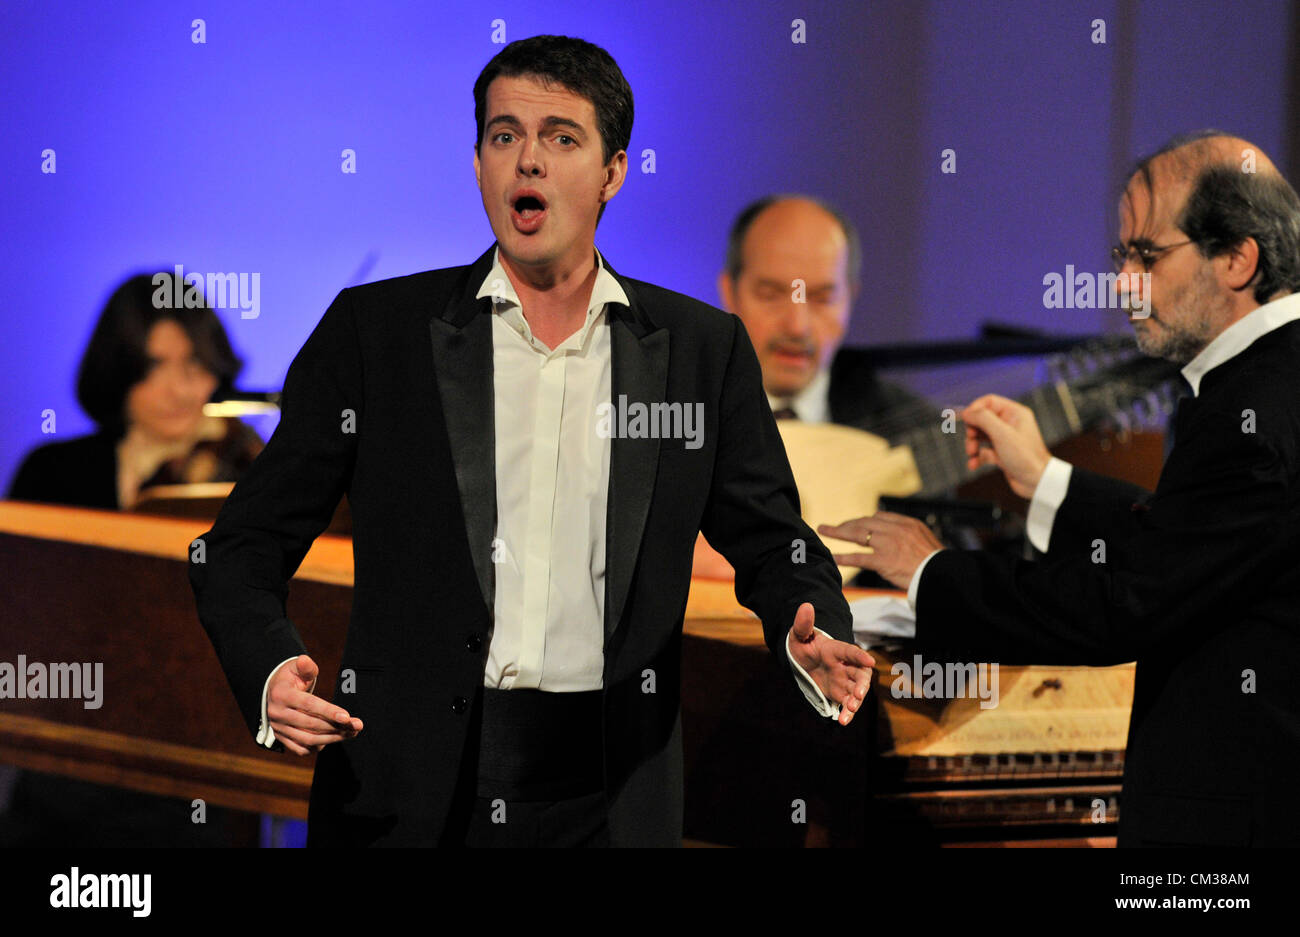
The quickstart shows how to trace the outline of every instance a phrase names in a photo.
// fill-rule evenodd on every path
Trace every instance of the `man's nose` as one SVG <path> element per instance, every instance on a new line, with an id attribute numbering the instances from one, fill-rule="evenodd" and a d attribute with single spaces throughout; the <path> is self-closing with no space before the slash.
<path id="1" fill-rule="evenodd" d="M 1150 274 L 1138 262 L 1126 262 L 1116 278 L 1115 289 L 1120 305 L 1139 304 L 1145 302 L 1149 294 L 1150 288 Z"/>
<path id="2" fill-rule="evenodd" d="M 807 303 L 799 302 L 792 299 L 785 305 L 782 315 L 782 326 L 787 335 L 801 337 L 808 335 L 811 330 L 811 317 L 809 313 Z"/>
<path id="3" fill-rule="evenodd" d="M 544 166 L 536 140 L 528 139 L 523 142 L 519 152 L 518 170 L 522 176 L 545 176 Z"/>

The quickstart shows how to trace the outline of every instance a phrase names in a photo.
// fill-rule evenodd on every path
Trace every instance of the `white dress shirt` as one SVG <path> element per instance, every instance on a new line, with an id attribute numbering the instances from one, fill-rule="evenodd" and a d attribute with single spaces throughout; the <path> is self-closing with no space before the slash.
<path id="1" fill-rule="evenodd" d="M 1264 335 L 1290 322 L 1300 319 L 1300 293 L 1293 293 L 1258 307 L 1225 329 L 1180 371 L 1191 387 L 1193 397 L 1199 396 L 1200 383 L 1206 373 L 1235 357 Z M 1052 456 L 1032 496 L 1027 519 L 1026 534 L 1034 547 L 1044 553 L 1048 551 L 1055 516 L 1067 493 L 1073 466 Z M 909 585 L 908 597 L 914 611 L 921 575 L 930 558 L 940 551 L 936 550 L 924 559 L 915 572 Z"/>
<path id="2" fill-rule="evenodd" d="M 611 400 L 611 350 L 606 303 L 630 304 L 625 292 L 597 255 L 597 271 L 584 324 L 552 351 L 532 334 L 515 290 L 499 260 L 499 251 L 477 297 L 493 296 L 493 336 L 496 496 L 494 627 L 484 680 L 485 686 L 504 689 L 529 688 L 558 692 L 590 691 L 602 688 L 603 667 L 606 518 L 611 439 L 597 432 L 597 405 Z"/>
<path id="3" fill-rule="evenodd" d="M 496 496 L 494 621 L 483 685 L 503 689 L 531 688 L 554 692 L 576 692 L 602 689 L 603 669 L 606 520 L 611 441 L 597 432 L 597 405 L 612 400 L 611 345 L 608 326 L 608 304 L 630 305 L 626 294 L 596 251 L 597 273 L 583 326 L 553 350 L 533 336 L 516 291 L 500 261 L 499 251 L 475 298 L 492 297 Z M 840 704 L 830 703 L 791 655 L 787 636 L 787 654 L 806 699 L 824 716 L 839 717 Z M 262 720 L 256 741 L 269 748 L 276 742 L 267 717 L 268 677 L 262 696 Z"/>

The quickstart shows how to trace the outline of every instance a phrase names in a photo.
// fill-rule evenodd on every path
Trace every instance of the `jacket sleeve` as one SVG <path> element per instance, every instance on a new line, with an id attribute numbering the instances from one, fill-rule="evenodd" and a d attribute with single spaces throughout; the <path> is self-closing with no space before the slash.
<path id="1" fill-rule="evenodd" d="M 852 617 L 844 597 L 839 572 L 829 551 L 801 518 L 798 494 L 776 423 L 763 391 L 759 363 L 741 322 L 732 316 L 733 335 L 719 410 L 719 439 L 710 493 L 700 525 L 705 538 L 736 569 L 735 592 L 738 601 L 761 618 L 767 645 L 782 661 L 787 659 L 785 640 L 799 605 L 809 601 L 815 609 L 815 625 L 837 639 L 852 642 Z"/>
<path id="2" fill-rule="evenodd" d="M 917 640 L 930 654 L 960 660 L 1096 666 L 1127 662 L 1175 642 L 1201 641 L 1237 620 L 1232 603 L 1244 601 L 1294 561 L 1295 496 L 1284 460 L 1268 439 L 1239 430 L 1240 418 L 1226 411 L 1198 421 L 1197 432 L 1173 451 L 1154 495 L 1131 502 L 1112 485 L 1070 484 L 1068 521 L 1061 546 L 1054 528 L 1049 555 L 1037 563 L 972 551 L 942 551 L 929 562 L 921 578 L 917 604 Z"/>
<path id="3" fill-rule="evenodd" d="M 288 584 L 317 536 L 327 527 L 343 494 L 350 486 L 359 433 L 363 431 L 361 354 L 348 290 L 336 297 L 289 367 L 281 397 L 282 417 L 269 442 L 236 484 L 211 529 L 190 545 L 189 577 L 196 597 L 199 618 L 212 642 L 251 733 L 256 734 L 261 720 L 261 695 L 268 674 L 285 659 L 307 651 L 294 625 L 286 616 Z"/>
<path id="4" fill-rule="evenodd" d="M 1072 466 L 1067 493 L 1054 518 L 1047 556 L 1051 559 L 1090 556 L 1093 550 L 1092 543 L 1099 529 L 1109 530 L 1112 536 L 1120 532 L 1127 534 L 1135 530 L 1139 514 L 1152 492 L 1131 483 Z"/>

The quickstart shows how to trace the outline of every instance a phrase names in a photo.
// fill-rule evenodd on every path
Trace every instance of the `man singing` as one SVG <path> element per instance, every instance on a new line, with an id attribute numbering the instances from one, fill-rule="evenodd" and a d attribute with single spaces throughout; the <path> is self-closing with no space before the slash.
<path id="1" fill-rule="evenodd" d="M 475 82 L 475 174 L 496 243 L 471 264 L 343 290 L 292 363 L 284 387 L 282 420 L 265 450 L 231 494 L 205 541 L 207 562 L 190 565 L 199 611 L 251 731 L 263 745 L 321 754 L 312 785 L 308 838 L 311 845 L 679 845 L 681 836 L 680 647 L 695 536 L 702 530 L 737 570 L 736 595 L 762 619 L 766 642 L 819 713 L 847 725 L 867 694 L 872 659 L 849 641 L 851 619 L 832 558 L 799 517 L 797 497 L 751 344 L 737 319 L 685 296 L 617 274 L 593 246 L 598 218 L 624 182 L 633 112 L 632 93 L 613 58 L 595 45 L 567 37 L 539 36 L 507 45 Z M 355 676 L 355 692 L 331 704 L 313 694 L 318 670 L 285 611 L 288 581 L 346 492 L 354 521 L 355 591 L 342 669 Z"/>

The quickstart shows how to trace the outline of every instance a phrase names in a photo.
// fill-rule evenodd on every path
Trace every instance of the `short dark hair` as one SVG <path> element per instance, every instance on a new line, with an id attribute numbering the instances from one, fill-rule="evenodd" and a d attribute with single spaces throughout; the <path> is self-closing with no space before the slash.
<path id="1" fill-rule="evenodd" d="M 733 283 L 740 277 L 743 267 L 743 244 L 750 227 L 762 212 L 779 201 L 799 199 L 811 202 L 829 213 L 839 224 L 843 231 L 847 243 L 848 255 L 848 273 L 850 286 L 856 289 L 860 285 L 861 263 L 861 252 L 860 237 L 855 225 L 838 209 L 824 200 L 811 196 L 799 194 L 780 194 L 766 196 L 751 203 L 742 210 L 733 223 L 728 240 L 725 271 Z"/>
<path id="2" fill-rule="evenodd" d="M 154 325 L 161 320 L 172 320 L 184 330 L 200 363 L 219 381 L 212 399 L 219 399 L 232 391 L 234 382 L 244 363 L 234 352 L 224 329 L 214 311 L 205 304 L 195 308 L 156 306 L 153 299 L 158 290 L 166 290 L 168 296 L 184 296 L 188 285 L 178 281 L 173 272 L 131 276 L 115 290 L 103 308 L 80 363 L 77 380 L 77 398 L 84 411 L 106 432 L 119 438 L 126 432 L 125 401 L 129 390 L 148 375 L 147 341 Z"/>
<path id="3" fill-rule="evenodd" d="M 1194 175 L 1191 188 L 1176 223 L 1206 259 L 1228 253 L 1249 237 L 1256 241 L 1259 251 L 1253 293 L 1256 302 L 1263 304 L 1279 291 L 1289 293 L 1300 291 L 1300 197 L 1286 179 L 1274 171 L 1245 172 L 1234 163 L 1211 156 L 1210 139 L 1234 136 L 1217 130 L 1204 130 L 1176 137 L 1155 152 L 1141 159 L 1128 179 L 1139 178 L 1151 195 L 1154 190 L 1153 161 L 1165 156 L 1177 161 L 1175 169 L 1186 175 Z"/>
<path id="4" fill-rule="evenodd" d="M 487 90 L 497 77 L 530 77 L 538 79 L 544 86 L 558 85 L 590 101 L 593 105 L 602 142 L 602 161 L 607 165 L 616 153 L 628 149 L 633 124 L 634 106 L 631 88 L 613 57 L 603 48 L 577 38 L 552 35 L 539 35 L 509 43 L 487 63 L 474 84 L 476 132 L 475 149 L 478 153 L 484 135 Z M 603 215 L 603 203 L 598 214 Z"/>

